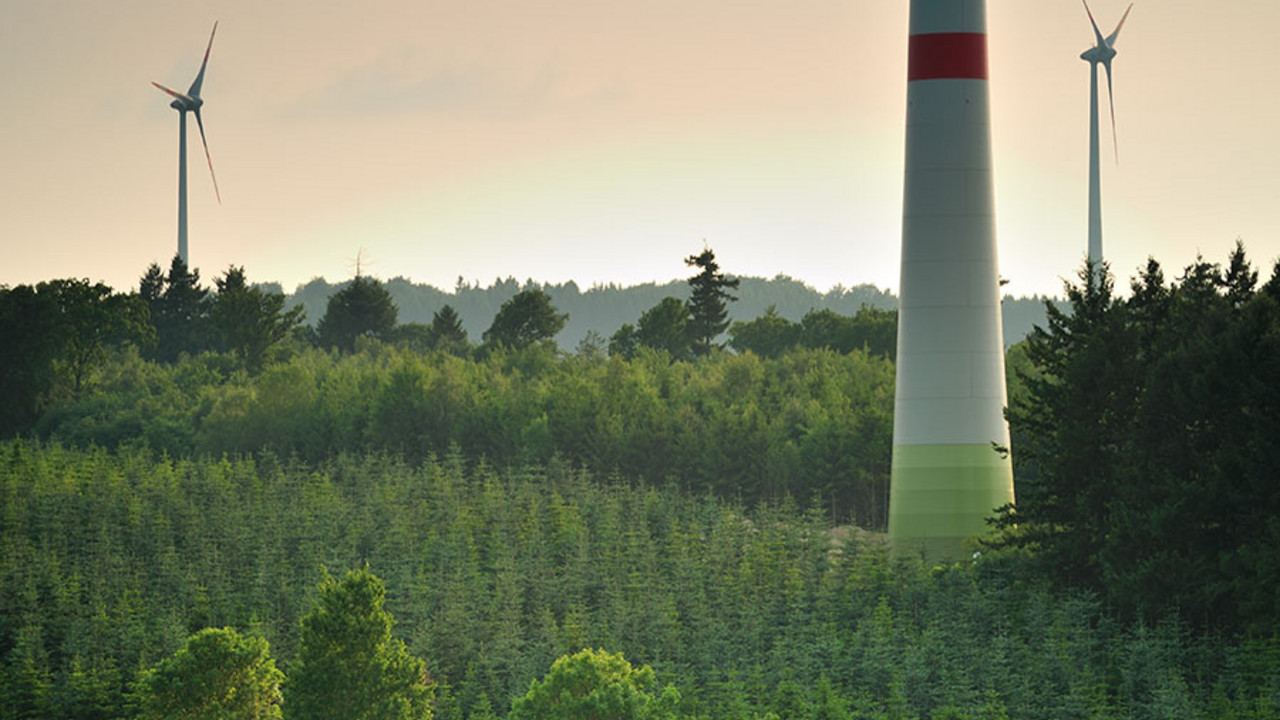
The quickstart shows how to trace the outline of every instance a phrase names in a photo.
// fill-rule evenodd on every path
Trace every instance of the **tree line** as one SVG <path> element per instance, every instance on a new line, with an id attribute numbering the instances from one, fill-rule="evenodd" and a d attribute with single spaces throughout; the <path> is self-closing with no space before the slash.
<path id="1" fill-rule="evenodd" d="M 264 445 L 314 461 L 341 450 L 387 449 L 417 459 L 454 448 L 502 466 L 559 457 L 599 471 L 655 481 L 678 476 L 688 487 L 754 502 L 791 494 L 802 501 L 822 496 L 833 516 L 878 529 L 884 525 L 893 373 L 888 349 L 859 340 L 866 311 L 850 319 L 823 310 L 807 316 L 793 353 L 784 354 L 777 338 L 741 322 L 729 329 L 735 355 L 716 342 L 729 326 L 726 309 L 737 281 L 722 274 L 710 249 L 688 258 L 695 300 L 664 299 L 641 318 L 638 334 L 625 324 L 610 341 L 598 337 L 566 355 L 551 341 L 566 319 L 540 290 L 521 291 L 502 305 L 479 345 L 473 344 L 449 305 L 436 312 L 430 325 L 396 324 L 397 309 L 381 282 L 361 276 L 333 296 L 316 329 L 300 326 L 301 312 L 286 308 L 282 296 L 248 285 L 243 269 L 233 267 L 215 281 L 216 293 L 201 290 L 198 274 L 175 259 L 167 275 L 152 265 L 135 295 L 116 294 L 99 285 L 99 305 L 118 309 L 122 322 L 93 321 L 93 352 L 77 369 L 73 388 L 60 359 L 80 325 L 47 336 L 43 329 L 88 311 L 53 301 L 46 285 L 0 292 L 0 306 L 13 312 L 4 328 L 5 347 L 28 355 L 0 370 L 13 396 L 4 430 L 81 444 L 116 445 L 139 442 L 175 455 L 253 452 Z M 879 335 L 892 331 L 892 314 L 874 310 Z M 62 338 L 43 353 L 28 350 L 45 337 Z M 48 303 L 39 313 L 17 301 L 26 297 Z"/>
<path id="2" fill-rule="evenodd" d="M 563 330 L 554 338 L 562 350 L 573 351 L 591 333 L 608 338 L 625 323 L 635 326 L 640 315 L 668 297 L 681 301 L 689 300 L 692 291 L 684 279 L 660 283 L 646 283 L 625 287 L 611 284 L 582 287 L 572 281 L 553 283 L 511 277 L 491 279 L 488 284 L 459 279 L 454 287 L 439 288 L 400 277 L 392 277 L 382 282 L 398 309 L 400 323 L 430 325 L 434 314 L 446 305 L 452 308 L 469 337 L 479 339 L 502 304 L 521 291 L 539 289 L 550 297 L 552 304 L 568 316 Z M 770 278 L 734 276 L 741 284 L 733 291 L 739 300 L 727 305 L 730 322 L 746 322 L 765 314 L 771 306 L 777 315 L 795 324 L 811 311 L 827 311 L 842 316 L 853 316 L 864 306 L 878 310 L 894 310 L 898 299 L 887 290 L 869 285 L 838 286 L 822 291 L 782 274 Z M 286 307 L 304 307 L 308 323 L 314 325 L 326 310 L 328 298 L 351 283 L 313 279 L 288 291 L 276 283 L 266 284 L 274 292 L 286 294 Z M 1044 297 L 1005 295 L 1002 305 L 1006 346 L 1021 340 L 1035 324 L 1044 324 Z"/>

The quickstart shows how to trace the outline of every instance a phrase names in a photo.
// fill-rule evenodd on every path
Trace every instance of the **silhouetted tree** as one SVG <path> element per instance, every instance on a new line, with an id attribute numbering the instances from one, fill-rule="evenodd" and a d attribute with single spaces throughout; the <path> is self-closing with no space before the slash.
<path id="1" fill-rule="evenodd" d="M 380 282 L 375 279 L 358 275 L 347 287 L 333 294 L 329 299 L 325 315 L 321 319 L 318 326 L 319 341 L 322 347 L 336 347 L 342 350 L 353 350 L 357 337 L 365 335 L 387 340 L 396 325 L 398 311 L 389 294 Z"/>
<path id="2" fill-rule="evenodd" d="M 30 425 L 57 386 L 70 395 L 78 395 L 92 369 L 104 362 L 109 346 L 127 342 L 145 342 L 152 336 L 145 306 L 136 297 L 112 292 L 109 286 L 80 279 L 59 279 L 40 283 L 34 288 L 26 286 L 0 290 L 0 389 L 5 400 L 0 411 L 0 433 L 8 433 Z"/>
<path id="3" fill-rule="evenodd" d="M 90 284 L 87 280 L 68 279 L 41 283 L 37 292 L 52 294 L 59 311 L 58 327 L 52 329 L 62 348 L 58 361 L 70 376 L 74 392 L 78 393 L 88 372 L 104 361 L 106 348 L 110 345 L 128 341 L 141 342 L 151 338 L 151 328 L 145 307 L 138 299 L 128 295 L 113 293 L 111 288 L 101 283 Z"/>
<path id="4" fill-rule="evenodd" d="M 735 322 L 730 328 L 730 346 L 740 352 L 751 351 L 762 357 L 775 358 L 800 342 L 800 326 L 778 315 L 775 306 L 771 305 L 767 309 L 765 314 L 747 322 Z"/>
<path id="5" fill-rule="evenodd" d="M 551 340 L 563 327 L 569 315 L 556 312 L 549 295 L 539 289 L 532 289 L 519 292 L 501 306 L 490 327 L 483 335 L 484 342 L 499 346 L 520 349 L 541 341 Z"/>
<path id="6" fill-rule="evenodd" d="M 700 272 L 688 280 L 692 292 L 688 304 L 689 314 L 688 331 L 692 352 L 696 355 L 705 355 L 712 349 L 714 340 L 728 328 L 729 324 L 726 302 L 738 299 L 729 292 L 739 286 L 739 279 L 728 277 L 721 273 L 713 251 L 707 247 L 702 253 L 685 259 L 686 265 L 699 268 Z"/>
<path id="7" fill-rule="evenodd" d="M 464 354 L 469 346 L 467 334 L 457 313 L 451 305 L 446 304 L 433 314 L 432 321 L 429 327 L 427 338 L 430 348 L 443 351 L 458 355 Z"/>
<path id="8" fill-rule="evenodd" d="M 231 266 L 222 277 L 215 279 L 217 292 L 210 315 L 223 347 L 236 354 L 251 373 L 260 370 L 270 347 L 287 337 L 303 320 L 304 309 L 300 306 L 284 310 L 285 297 L 281 294 L 267 293 L 258 288 L 248 286 L 243 267 Z"/>
<path id="9" fill-rule="evenodd" d="M 152 263 L 140 281 L 139 295 L 148 307 L 156 333 L 156 342 L 150 354 L 153 358 L 165 362 L 174 362 L 184 353 L 192 354 L 211 348 L 209 317 L 212 301 L 208 291 L 201 287 L 198 270 L 189 269 L 179 256 L 175 255 L 167 275 L 162 276 L 158 265 Z"/>
<path id="10" fill-rule="evenodd" d="M 691 316 L 689 307 L 685 303 L 674 297 L 666 297 L 640 316 L 636 333 L 636 340 L 639 345 L 667 351 L 674 360 L 689 360 L 692 354 Z"/>
<path id="11" fill-rule="evenodd" d="M 616 355 L 629 359 L 633 357 L 639 345 L 636 329 L 631 323 L 624 323 L 610 338 L 608 346 L 608 352 L 611 356 Z"/>
<path id="12" fill-rule="evenodd" d="M 59 350 L 58 338 L 49 330 L 56 321 L 58 310 L 52 297 L 47 294 L 39 294 L 33 286 L 21 285 L 14 288 L 0 288 L 0 396 L 5 399 L 0 405 L 0 434 L 9 435 L 29 427 L 38 419 L 43 400 L 53 386 L 56 377 L 53 361 Z"/>

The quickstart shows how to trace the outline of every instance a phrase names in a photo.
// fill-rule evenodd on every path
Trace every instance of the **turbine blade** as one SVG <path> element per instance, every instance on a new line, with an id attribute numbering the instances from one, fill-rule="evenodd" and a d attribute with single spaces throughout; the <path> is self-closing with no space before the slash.
<path id="1" fill-rule="evenodd" d="M 1106 41 L 1099 29 L 1088 5 L 1086 0 L 1082 0 L 1086 9 L 1088 15 L 1097 41 L 1098 46 L 1106 46 Z"/>
<path id="2" fill-rule="evenodd" d="M 1106 39 L 1107 44 L 1110 46 L 1114 46 L 1115 41 L 1123 26 L 1134 4 L 1131 3 L 1120 20 L 1115 29 Z"/>
<path id="3" fill-rule="evenodd" d="M 217 183 L 206 139 L 199 108 L 193 110 L 198 125 L 207 160 L 213 181 L 215 191 L 219 204 L 221 203 L 220 194 Z"/>
<path id="4" fill-rule="evenodd" d="M 1112 90 L 1112 76 L 1111 63 L 1109 60 L 1103 63 L 1106 70 L 1107 78 L 1109 104 L 1113 134 L 1113 144 L 1117 166 L 1118 164 L 1118 146 L 1114 106 L 1114 98 Z"/>
<path id="5" fill-rule="evenodd" d="M 152 80 L 152 85 L 175 98 L 188 102 L 192 101 L 190 97 L 186 95 L 173 90 Z"/>
<path id="6" fill-rule="evenodd" d="M 198 74 L 188 91 L 188 95 L 194 98 L 199 97 L 207 64 L 218 23 L 215 21 L 208 45 Z"/>

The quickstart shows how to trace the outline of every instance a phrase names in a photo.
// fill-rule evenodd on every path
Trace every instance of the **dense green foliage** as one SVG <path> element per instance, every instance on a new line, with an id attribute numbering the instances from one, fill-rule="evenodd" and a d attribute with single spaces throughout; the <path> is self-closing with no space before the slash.
<path id="1" fill-rule="evenodd" d="M 138 720 L 280 720 L 281 686 L 283 676 L 269 655 L 268 644 L 263 638 L 242 635 L 232 628 L 207 628 L 192 635 L 177 652 L 141 674 L 133 702 L 138 707 Z"/>
<path id="2" fill-rule="evenodd" d="M 729 331 L 731 336 L 730 347 L 741 352 L 751 351 L 764 357 L 776 357 L 796 347 L 827 348 L 843 353 L 861 349 L 872 355 L 887 357 L 892 360 L 896 358 L 897 324 L 897 311 L 883 310 L 864 305 L 854 316 L 843 316 L 829 310 L 811 310 L 796 324 L 778 315 L 773 307 L 754 320 L 734 322 Z"/>
<path id="3" fill-rule="evenodd" d="M 121 353 L 96 376 L 94 392 L 47 411 L 37 428 L 40 434 L 78 445 L 116 446 L 140 442 L 175 456 L 252 452 L 264 446 L 314 462 L 340 451 L 391 450 L 415 461 L 453 448 L 500 466 L 560 457 L 599 471 L 657 482 L 676 477 L 686 487 L 752 502 L 791 494 L 802 501 L 820 495 L 835 518 L 877 529 L 886 522 L 893 388 L 892 365 L 859 352 L 842 355 L 823 350 L 801 350 L 773 360 L 717 353 L 692 363 L 672 363 L 666 354 L 643 351 L 632 360 L 594 355 L 564 357 L 544 345 L 467 359 L 443 353 L 426 355 L 373 343 L 353 355 L 305 349 L 253 376 L 241 372 L 223 355 L 205 354 L 167 365 L 146 362 L 130 352 Z"/>
<path id="4" fill-rule="evenodd" d="M 85 280 L 65 279 L 41 283 L 34 287 L 0 288 L 0 399 L 0 435 L 7 435 L 30 426 L 46 406 L 63 397 L 78 397 L 90 373 L 105 361 L 108 349 L 123 342 L 146 343 L 154 338 L 147 310 L 138 298 L 116 293 L 101 283 L 92 284 Z"/>
<path id="5" fill-rule="evenodd" d="M 452 306 L 446 304 L 440 310 L 433 314 L 432 320 L 427 333 L 427 347 L 432 350 L 438 350 L 455 354 L 464 354 L 469 345 L 467 332 L 462 325 L 461 319 Z"/>
<path id="6" fill-rule="evenodd" d="M 1075 717 L 1275 717 L 1280 690 L 1280 644 L 1272 637 L 1236 643 L 1190 633 L 1173 617 L 1151 625 L 1119 625 L 1089 595 L 1050 594 L 1010 577 L 1010 564 L 998 557 L 969 568 L 926 570 L 890 564 L 879 541 L 789 505 L 764 505 L 753 511 L 668 488 L 602 482 L 561 462 L 505 473 L 452 456 L 413 465 L 388 455 L 340 456 L 315 466 L 263 453 L 251 459 L 174 460 L 139 450 L 84 450 L 12 440 L 0 445 L 0 658 L 4 658 L 5 718 L 34 703 L 61 718 L 120 717 L 124 691 L 136 674 L 176 652 L 195 628 L 229 626 L 250 629 L 268 640 L 287 677 L 298 663 L 303 618 L 316 601 L 323 567 L 372 569 L 387 582 L 386 609 L 397 617 L 396 633 L 440 685 L 435 715 L 445 718 L 499 716 L 562 656 L 596 646 L 653 668 L 658 682 L 679 687 L 682 714 L 701 718 L 812 717 L 848 710 L 853 717 L 1009 717 L 1052 720 Z M 99 716 L 77 708 L 115 708 Z"/>
<path id="7" fill-rule="evenodd" d="M 687 304 L 675 297 L 667 297 L 640 315 L 634 334 L 634 347 L 628 347 L 626 338 L 629 332 L 630 325 L 623 325 L 612 339 L 619 347 L 618 353 L 631 358 L 637 349 L 642 346 L 665 352 L 674 360 L 690 360 L 693 354 L 690 330 L 691 314 Z"/>
<path id="8" fill-rule="evenodd" d="M 1198 259 L 1176 282 L 1166 283 L 1159 265 L 1151 260 L 1125 299 L 1115 296 L 1105 267 L 1090 285 L 1088 267 L 1080 273 L 1081 283 L 1067 287 L 1070 313 L 1050 305 L 1048 327 L 1036 330 L 1021 349 L 1023 373 L 1010 411 L 1018 485 L 1017 509 L 1006 514 L 1007 544 L 1035 549 L 1034 565 L 1061 586 L 1090 588 L 1127 616 L 1148 617 L 1173 607 L 1197 627 L 1225 628 L 1250 627 L 1269 633 L 1280 628 L 1280 498 L 1276 481 L 1280 444 L 1280 272 L 1261 290 L 1240 245 L 1225 268 Z"/>
<path id="9" fill-rule="evenodd" d="M 775 309 L 731 327 L 735 355 L 711 346 L 725 325 L 726 282 L 706 251 L 689 300 L 666 296 L 612 337 L 590 331 L 570 356 L 550 342 L 566 321 L 548 293 L 530 286 L 503 301 L 480 349 L 469 346 L 461 315 L 446 304 L 425 323 L 398 325 L 390 291 L 361 277 L 333 298 L 316 346 L 282 296 L 251 287 L 233 266 L 210 294 L 177 259 L 166 276 L 152 265 L 133 298 L 75 279 L 0 290 L 0 386 L 7 394 L 0 433 L 32 436 L 0 443 L 0 718 L 238 717 L 491 719 L 624 717 L 759 720 L 883 718 L 1274 718 L 1280 710 L 1280 501 L 1274 477 L 1280 439 L 1280 268 L 1262 288 L 1239 247 L 1225 268 L 1199 260 L 1171 284 L 1153 260 L 1124 299 L 1109 284 L 1068 286 L 1069 312 L 1049 305 L 1046 325 L 1008 355 L 1018 502 L 998 519 L 1004 538 L 961 566 L 929 568 L 889 560 L 876 530 L 885 523 L 892 404 L 894 312 L 865 305 L 852 317 L 812 306 L 798 321 Z M 268 641 L 287 677 L 281 700 Z M 324 568 L 359 568 L 336 580 Z"/>
<path id="10" fill-rule="evenodd" d="M 534 681 L 526 694 L 513 700 L 509 720 L 661 720 L 674 717 L 680 694 L 670 685 L 656 698 L 651 691 L 655 683 L 653 669 L 647 665 L 636 669 L 619 653 L 613 654 L 589 648 L 557 659 L 544 679 Z"/>
<path id="11" fill-rule="evenodd" d="M 385 589 L 383 582 L 366 569 L 348 572 L 340 581 L 326 574 L 313 608 L 302 620 L 297 657 L 291 669 L 285 689 L 286 720 L 429 720 L 434 689 L 422 661 L 409 655 L 402 640 L 392 637 L 393 619 L 384 609 Z"/>

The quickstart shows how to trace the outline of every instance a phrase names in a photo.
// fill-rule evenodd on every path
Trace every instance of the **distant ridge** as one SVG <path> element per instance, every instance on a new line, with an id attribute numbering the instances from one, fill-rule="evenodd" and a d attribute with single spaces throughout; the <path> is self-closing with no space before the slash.
<path id="1" fill-rule="evenodd" d="M 398 277 L 383 282 L 399 309 L 399 322 L 430 324 L 433 314 L 448 303 L 457 311 L 472 342 L 478 342 L 503 303 L 521 290 L 537 288 L 549 294 L 558 310 L 569 313 L 568 323 L 556 339 L 561 348 L 571 351 L 593 330 L 606 340 L 624 323 L 636 323 L 640 314 L 668 296 L 688 298 L 689 287 L 684 279 L 630 286 L 596 285 L 584 290 L 573 281 L 557 284 L 537 282 L 531 279 L 521 282 L 512 277 L 496 279 L 488 287 L 460 280 L 451 292 Z M 798 321 L 810 310 L 825 309 L 851 316 L 863 305 L 889 310 L 897 307 L 897 296 L 873 285 L 838 286 L 823 292 L 789 276 L 779 275 L 771 279 L 743 276 L 737 294 L 739 300 L 728 305 L 731 320 L 751 320 L 763 314 L 771 306 L 787 320 Z M 1005 346 L 1023 339 L 1035 324 L 1044 322 L 1044 298 L 1006 296 L 1003 307 Z M 324 313 L 329 296 L 350 282 L 331 283 L 320 277 L 299 286 L 288 296 L 287 306 L 304 306 L 308 323 L 314 325 Z M 282 293 L 281 285 L 268 283 L 263 286 Z"/>

